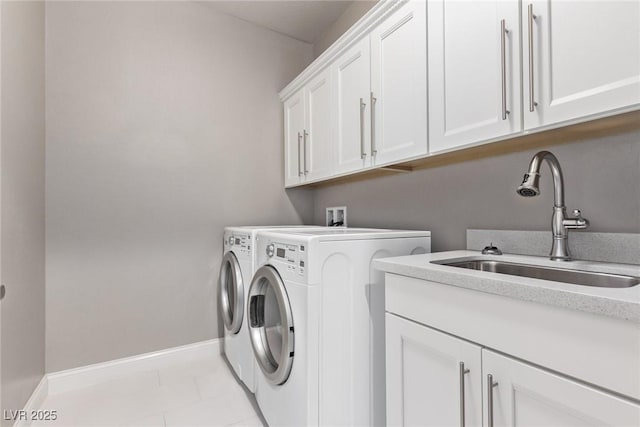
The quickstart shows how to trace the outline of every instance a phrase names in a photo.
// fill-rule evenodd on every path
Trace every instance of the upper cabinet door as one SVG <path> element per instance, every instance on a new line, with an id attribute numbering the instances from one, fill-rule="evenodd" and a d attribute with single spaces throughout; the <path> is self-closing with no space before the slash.
<path id="1" fill-rule="evenodd" d="M 285 142 L 284 146 L 285 156 L 285 186 L 289 186 L 297 184 L 301 182 L 303 174 L 302 148 L 305 119 L 305 113 L 304 90 L 302 89 L 296 93 L 284 102 L 284 136 Z"/>
<path id="2" fill-rule="evenodd" d="M 306 125 L 303 137 L 303 169 L 306 180 L 313 180 L 330 176 L 334 170 L 334 160 L 335 110 L 332 100 L 331 76 L 330 69 L 327 68 L 305 86 L 306 114 Z"/>
<path id="3" fill-rule="evenodd" d="M 374 164 L 383 164 L 425 154 L 427 150 L 427 62 L 426 1 L 410 1 L 394 12 L 371 32 L 371 84 L 370 107 L 372 123 L 371 148 Z"/>
<path id="4" fill-rule="evenodd" d="M 429 152 L 438 152 L 473 143 L 501 137 L 521 131 L 520 58 L 520 13 L 518 0 L 500 1 L 447 1 L 440 0 L 428 2 L 429 112 Z"/>
<path id="5" fill-rule="evenodd" d="M 482 423 L 482 398 L 481 351 L 480 347 L 391 314 L 386 313 L 386 324 L 387 426 L 455 426 L 480 427 Z"/>
<path id="6" fill-rule="evenodd" d="M 614 396 L 568 379 L 487 350 L 482 350 L 483 380 L 485 415 L 485 425 L 493 425 L 497 427 L 510 426 L 516 427 L 525 426 L 551 427 L 564 426 L 640 426 L 640 405 Z M 489 393 L 489 374 L 494 385 Z M 487 418 L 493 410 L 493 424 Z"/>
<path id="7" fill-rule="evenodd" d="M 337 109 L 337 135 L 336 139 L 337 171 L 342 173 L 361 169 L 371 164 L 370 133 L 370 41 L 368 36 L 363 39 L 339 57 L 332 66 L 332 71 Z"/>
<path id="8" fill-rule="evenodd" d="M 523 43 L 523 60 L 524 126 L 528 129 L 627 107 L 640 103 L 640 1 L 588 1 L 577 2 L 557 0 L 530 0 L 522 3 Z"/>

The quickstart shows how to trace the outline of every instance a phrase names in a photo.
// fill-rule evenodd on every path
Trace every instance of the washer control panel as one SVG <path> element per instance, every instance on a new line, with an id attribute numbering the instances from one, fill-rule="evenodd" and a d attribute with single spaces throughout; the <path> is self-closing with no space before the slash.
<path id="1" fill-rule="evenodd" d="M 304 278 L 307 268 L 306 262 L 307 258 L 305 249 L 305 245 L 272 241 L 268 241 L 259 245 L 264 247 L 264 261 L 277 267 L 280 273 L 290 277 L 299 279 Z"/>

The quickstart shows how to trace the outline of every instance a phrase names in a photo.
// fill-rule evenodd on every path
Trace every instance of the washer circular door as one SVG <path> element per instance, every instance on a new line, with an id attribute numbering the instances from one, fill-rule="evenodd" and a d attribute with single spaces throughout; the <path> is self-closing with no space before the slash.
<path id="1" fill-rule="evenodd" d="M 283 384 L 288 378 L 292 367 L 294 354 L 294 334 L 293 319 L 289 299 L 283 281 L 274 267 L 266 265 L 259 268 L 254 275 L 249 292 L 249 306 L 248 311 L 251 343 L 259 366 L 269 382 L 276 385 Z"/>
<path id="2" fill-rule="evenodd" d="M 220 278 L 221 306 L 225 328 L 231 333 L 235 334 L 239 331 L 242 323 L 244 312 L 244 286 L 240 266 L 236 256 L 231 252 L 227 252 L 223 258 L 220 273 Z"/>

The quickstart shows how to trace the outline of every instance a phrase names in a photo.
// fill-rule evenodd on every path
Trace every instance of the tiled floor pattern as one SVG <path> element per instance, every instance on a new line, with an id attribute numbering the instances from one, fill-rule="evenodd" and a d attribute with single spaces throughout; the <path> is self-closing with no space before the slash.
<path id="1" fill-rule="evenodd" d="M 57 410 L 58 417 L 56 421 L 35 421 L 31 426 L 174 426 L 263 426 L 253 397 L 239 384 L 221 355 L 219 358 L 142 372 L 88 387 L 63 393 L 48 396 L 42 406 L 42 410 Z"/>

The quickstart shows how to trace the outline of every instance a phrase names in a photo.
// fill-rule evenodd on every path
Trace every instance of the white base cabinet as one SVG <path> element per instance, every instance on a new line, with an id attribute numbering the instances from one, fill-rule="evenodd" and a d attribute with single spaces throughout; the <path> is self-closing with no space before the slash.
<path id="1" fill-rule="evenodd" d="M 386 340 L 387 422 L 388 426 L 478 426 L 495 427 L 624 426 L 640 426 L 640 404 L 580 382 L 495 352 L 481 346 L 387 312 L 386 317 Z"/>
<path id="2" fill-rule="evenodd" d="M 482 400 L 481 347 L 428 328 L 411 321 L 386 313 L 386 349 L 387 425 L 392 426 L 461 426 L 464 415 L 464 425 L 469 427 L 482 425 Z"/>
<path id="3" fill-rule="evenodd" d="M 482 350 L 484 404 L 485 410 L 485 425 L 498 427 L 507 426 L 522 427 L 544 426 L 548 427 L 571 426 L 640 426 L 640 405 L 566 378 L 488 350 Z M 489 375 L 494 386 L 489 391 Z"/>

